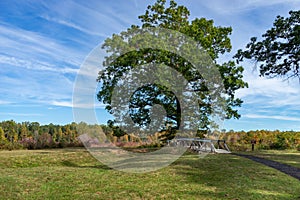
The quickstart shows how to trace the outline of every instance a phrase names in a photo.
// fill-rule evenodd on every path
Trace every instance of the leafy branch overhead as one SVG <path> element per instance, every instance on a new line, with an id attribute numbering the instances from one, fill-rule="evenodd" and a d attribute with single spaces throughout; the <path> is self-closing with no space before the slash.
<path id="1" fill-rule="evenodd" d="M 290 11 L 289 14 L 290 16 L 285 18 L 281 16 L 277 16 L 272 28 L 266 31 L 266 33 L 262 35 L 262 39 L 260 42 L 256 37 L 252 37 L 250 42 L 246 46 L 245 50 L 239 49 L 235 57 L 239 63 L 245 59 L 250 59 L 255 61 L 259 65 L 260 75 L 272 78 L 277 76 L 290 78 L 292 77 L 296 77 L 300 78 L 299 66 L 300 60 L 300 11 Z"/>

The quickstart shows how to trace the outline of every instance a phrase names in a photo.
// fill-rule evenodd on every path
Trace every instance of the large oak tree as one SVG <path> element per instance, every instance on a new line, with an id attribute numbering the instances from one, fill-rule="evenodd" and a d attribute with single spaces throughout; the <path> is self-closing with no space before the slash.
<path id="1" fill-rule="evenodd" d="M 135 30 L 153 27 L 157 27 L 174 30 L 184 34 L 192 38 L 199 44 L 199 48 L 203 48 L 207 52 L 218 69 L 222 80 L 224 89 L 220 95 L 226 103 L 223 115 L 227 118 L 239 118 L 240 116 L 236 108 L 242 105 L 242 100 L 235 97 L 235 91 L 248 86 L 242 79 L 243 67 L 237 65 L 232 61 L 221 63 L 216 62 L 220 55 L 231 51 L 232 48 L 229 36 L 232 31 L 232 27 L 225 27 L 215 26 L 213 20 L 209 20 L 202 18 L 189 19 L 190 13 L 188 9 L 184 6 L 179 6 L 175 1 L 171 0 L 168 7 L 166 0 L 157 0 L 157 2 L 148 6 L 144 15 L 138 16 L 141 21 L 141 26 L 133 25 L 126 31 L 119 34 L 115 34 L 110 38 L 106 39 L 103 48 L 110 54 L 104 62 L 105 69 L 99 73 L 98 81 L 100 82 L 101 87 L 97 96 L 99 101 L 107 105 L 106 110 L 113 114 L 118 112 L 112 106 L 112 97 L 113 89 L 118 85 L 118 81 L 122 81 L 122 76 L 139 65 L 153 63 L 163 63 L 181 73 L 190 82 L 190 89 L 194 91 L 198 96 L 199 109 L 196 112 L 198 116 L 198 130 L 206 130 L 212 122 L 210 115 L 212 114 L 211 105 L 211 101 L 207 89 L 201 80 L 203 77 L 191 70 L 193 66 L 188 61 L 173 53 L 163 50 L 144 48 L 138 47 L 137 51 L 131 51 L 119 57 L 120 53 L 119 50 L 124 41 L 129 43 L 137 38 L 131 36 Z M 132 95 L 129 107 L 131 108 L 131 117 L 135 123 L 141 126 L 149 124 L 151 120 L 150 115 L 151 107 L 155 104 L 160 104 L 166 111 L 166 119 L 173 129 L 179 129 L 181 120 L 180 105 L 175 95 L 166 88 L 160 85 L 152 84 L 141 88 Z"/>

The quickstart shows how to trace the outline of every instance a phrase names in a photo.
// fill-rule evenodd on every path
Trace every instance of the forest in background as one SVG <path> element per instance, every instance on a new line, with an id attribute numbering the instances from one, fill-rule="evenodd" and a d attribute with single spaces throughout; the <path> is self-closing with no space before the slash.
<path id="1" fill-rule="evenodd" d="M 56 125 L 51 123 L 47 125 L 42 125 L 37 122 L 26 122 L 18 123 L 12 120 L 9 120 L 0 122 L 0 149 L 6 149 L 10 150 L 17 149 L 34 149 L 53 148 L 76 147 L 84 146 L 78 138 L 79 134 L 77 130 L 78 124 L 74 122 L 70 124 L 62 125 Z M 300 151 L 300 131 L 281 131 L 277 130 L 273 131 L 267 130 L 243 131 L 223 130 L 218 134 L 220 139 L 225 139 L 230 149 L 240 151 L 247 151 L 251 149 L 251 141 L 256 141 L 255 148 L 258 149 L 296 149 Z M 110 125 L 88 125 L 82 122 L 81 125 L 87 126 L 95 132 L 98 133 L 102 130 L 105 134 L 108 140 L 118 146 L 131 147 L 152 146 L 159 147 L 165 145 L 163 136 L 165 136 L 163 132 L 154 134 L 145 138 L 143 138 L 136 134 L 123 132 L 120 128 Z"/>

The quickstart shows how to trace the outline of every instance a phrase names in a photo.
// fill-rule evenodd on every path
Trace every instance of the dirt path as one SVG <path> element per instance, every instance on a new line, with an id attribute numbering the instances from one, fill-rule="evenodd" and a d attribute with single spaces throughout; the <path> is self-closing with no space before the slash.
<path id="1" fill-rule="evenodd" d="M 256 157 L 251 155 L 247 155 L 234 153 L 233 155 L 235 155 L 243 157 L 250 159 L 259 163 L 261 163 L 268 166 L 276 169 L 297 179 L 300 180 L 300 168 L 295 167 L 285 164 L 284 164 L 274 161 L 262 158 Z"/>

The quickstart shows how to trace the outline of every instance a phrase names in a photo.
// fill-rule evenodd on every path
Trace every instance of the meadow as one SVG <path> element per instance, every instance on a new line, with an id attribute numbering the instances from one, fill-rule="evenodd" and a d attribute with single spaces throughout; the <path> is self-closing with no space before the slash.
<path id="1" fill-rule="evenodd" d="M 300 199 L 300 185 L 298 180 L 276 170 L 241 157 L 225 154 L 210 154 L 201 159 L 197 154 L 188 152 L 169 166 L 154 172 L 142 174 L 133 174 L 116 171 L 102 164 L 91 156 L 84 148 L 66 148 L 65 149 L 31 150 L 0 151 L 0 199 L 205 199 L 242 199 L 288 199 Z M 288 157 L 281 157 L 277 152 L 263 152 L 260 156 L 276 155 L 268 158 L 284 162 L 297 161 L 300 152 L 280 151 L 286 153 Z M 297 167 L 300 163 L 294 163 Z"/>

